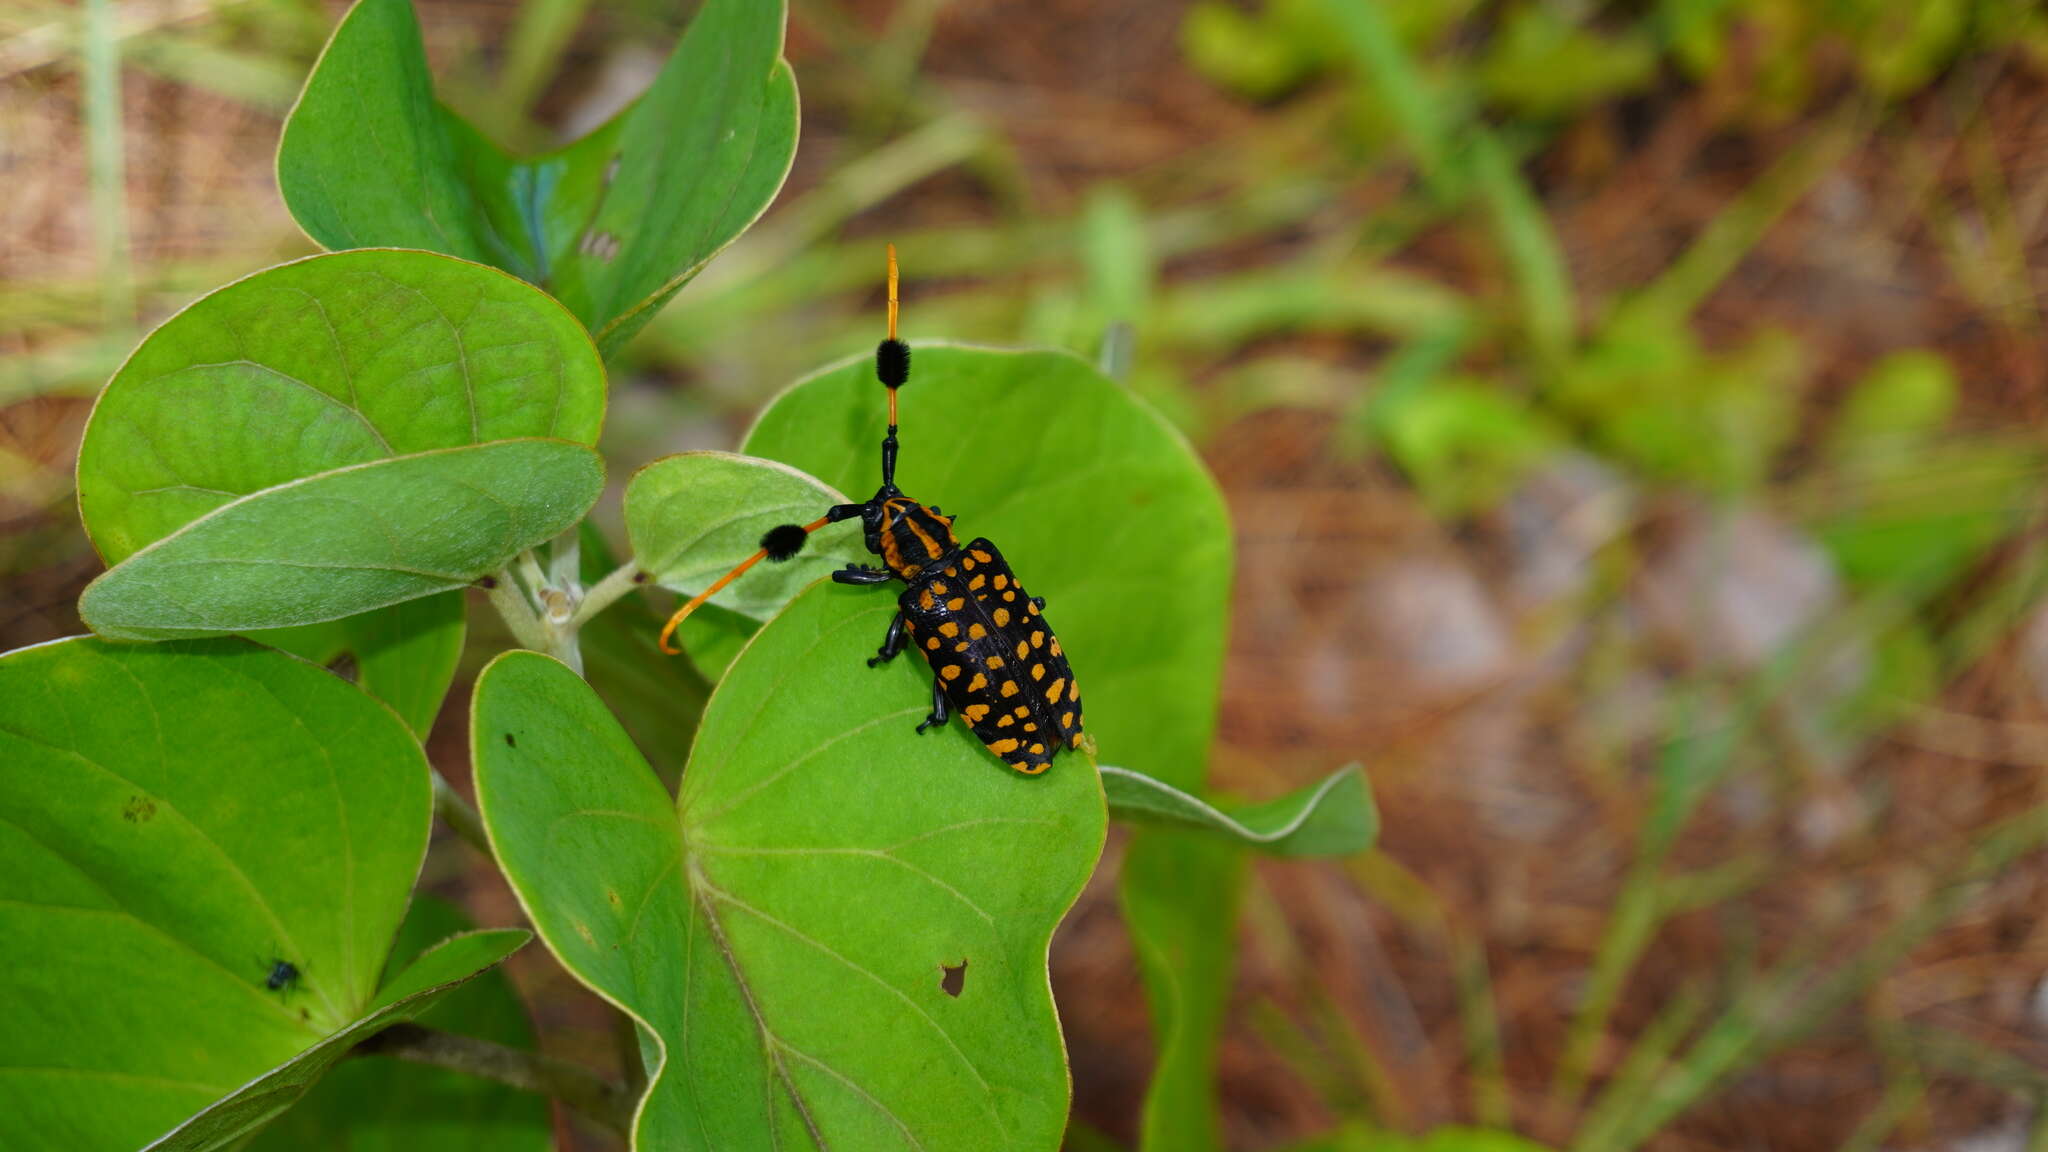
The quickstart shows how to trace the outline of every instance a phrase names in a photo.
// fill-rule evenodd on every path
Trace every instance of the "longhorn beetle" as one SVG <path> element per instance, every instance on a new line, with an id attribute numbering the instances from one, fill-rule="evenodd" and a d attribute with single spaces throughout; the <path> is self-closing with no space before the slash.
<path id="1" fill-rule="evenodd" d="M 1026 593 L 996 546 L 984 537 L 960 545 L 951 530 L 955 519 L 904 495 L 894 482 L 897 457 L 897 390 L 908 380 L 912 350 L 897 337 L 898 276 L 894 245 L 888 247 L 888 327 L 876 354 L 876 375 L 888 392 L 889 420 L 881 448 L 882 484 L 868 502 L 835 506 L 809 525 L 779 525 L 762 536 L 760 550 L 678 609 L 661 634 L 660 647 L 673 654 L 670 638 L 677 625 L 700 605 L 763 559 L 784 562 L 801 550 L 810 533 L 830 523 L 857 518 L 863 523 L 865 546 L 887 566 L 850 565 L 831 574 L 834 582 L 874 586 L 898 579 L 905 584 L 896 612 L 870 668 L 891 660 L 907 643 L 923 654 L 934 675 L 930 714 L 917 726 L 917 732 L 944 725 L 955 710 L 988 749 L 1020 773 L 1035 775 L 1045 771 L 1061 747 L 1084 747 L 1081 703 L 1070 666 L 1042 613 L 1044 600 Z"/>

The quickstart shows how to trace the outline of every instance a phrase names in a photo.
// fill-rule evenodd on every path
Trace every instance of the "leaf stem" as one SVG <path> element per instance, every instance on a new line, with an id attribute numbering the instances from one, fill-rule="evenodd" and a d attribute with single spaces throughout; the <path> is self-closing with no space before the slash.
<path id="1" fill-rule="evenodd" d="M 566 626 L 571 631 L 578 629 L 590 619 L 630 592 L 644 585 L 646 578 L 636 562 L 629 561 L 615 569 L 586 591 Z"/>
<path id="2" fill-rule="evenodd" d="M 523 1090 L 551 1096 L 619 1135 L 626 1135 L 631 1128 L 634 1100 L 623 1086 L 578 1065 L 463 1035 L 438 1031 L 410 1023 L 399 1023 L 356 1045 L 355 1054 L 376 1054 L 449 1069 Z"/>
<path id="3" fill-rule="evenodd" d="M 490 601 L 510 628 L 520 646 L 537 651 L 550 652 L 550 646 L 540 622 L 528 601 L 508 569 L 502 569 L 493 576 L 487 590 Z"/>
<path id="4" fill-rule="evenodd" d="M 488 857 L 492 857 L 492 851 L 479 814 L 452 786 L 436 768 L 432 773 L 432 786 L 435 811 L 457 836 Z"/>

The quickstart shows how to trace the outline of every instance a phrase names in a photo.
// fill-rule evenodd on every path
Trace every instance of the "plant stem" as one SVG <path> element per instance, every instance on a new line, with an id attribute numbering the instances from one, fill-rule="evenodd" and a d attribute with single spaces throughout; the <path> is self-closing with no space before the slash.
<path id="1" fill-rule="evenodd" d="M 432 771 L 432 785 L 435 811 L 457 836 L 488 857 L 493 854 L 479 813 L 452 786 L 437 769 Z"/>
<path id="2" fill-rule="evenodd" d="M 636 563 L 629 561 L 611 572 L 586 591 L 565 627 L 572 631 L 578 629 L 590 619 L 630 592 L 642 586 L 647 579 Z"/>
<path id="3" fill-rule="evenodd" d="M 554 1098 L 618 1134 L 625 1135 L 630 1129 L 634 1101 L 625 1088 L 581 1066 L 459 1034 L 441 1032 L 410 1023 L 399 1023 L 356 1045 L 356 1054 L 378 1054 L 452 1070 Z"/>
<path id="4" fill-rule="evenodd" d="M 530 604 L 508 570 L 503 568 L 493 576 L 487 591 L 490 601 L 510 628 L 520 646 L 537 651 L 550 652 L 548 639 Z"/>

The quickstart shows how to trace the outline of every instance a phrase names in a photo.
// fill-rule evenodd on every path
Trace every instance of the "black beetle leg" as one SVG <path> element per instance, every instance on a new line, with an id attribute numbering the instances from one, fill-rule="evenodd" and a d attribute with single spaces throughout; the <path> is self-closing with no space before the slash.
<path id="1" fill-rule="evenodd" d="M 872 668 L 887 662 L 894 658 L 902 649 L 905 632 L 905 617 L 900 610 L 894 617 L 886 632 L 885 637 L 875 657 L 868 659 L 867 665 Z"/>
<path id="2" fill-rule="evenodd" d="M 949 705 L 941 683 L 935 675 L 933 683 L 932 700 L 932 711 L 917 727 L 918 734 L 922 735 L 927 728 L 941 727 L 947 723 L 950 717 Z"/>
<path id="3" fill-rule="evenodd" d="M 851 565 L 832 573 L 832 580 L 843 584 L 869 586 L 882 584 L 893 578 L 893 574 L 886 570 L 863 565 Z"/>

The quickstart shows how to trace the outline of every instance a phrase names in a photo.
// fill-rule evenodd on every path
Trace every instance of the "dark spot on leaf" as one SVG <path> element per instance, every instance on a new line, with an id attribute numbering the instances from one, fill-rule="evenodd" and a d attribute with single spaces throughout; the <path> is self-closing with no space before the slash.
<path id="1" fill-rule="evenodd" d="M 958 998 L 964 989 L 965 974 L 969 961 L 964 957 L 957 965 L 941 965 L 943 975 L 940 984 L 941 990 L 951 997 Z"/>
<path id="2" fill-rule="evenodd" d="M 495 577 L 487 575 L 481 578 L 476 582 L 477 586 L 483 589 L 488 590 L 494 589 L 498 586 Z"/>
<path id="3" fill-rule="evenodd" d="M 327 670 L 338 677 L 350 683 L 357 683 L 359 676 L 358 664 L 353 653 L 342 653 L 325 665 Z"/>
<path id="4" fill-rule="evenodd" d="M 616 890 L 607 889 L 606 894 L 607 900 L 615 907 L 621 906 L 621 898 Z"/>
<path id="5" fill-rule="evenodd" d="M 516 741 L 512 733 L 507 732 L 504 735 L 505 744 L 509 747 L 516 747 Z"/>
<path id="6" fill-rule="evenodd" d="M 151 820 L 156 813 L 157 807 L 153 800 L 144 796 L 137 795 L 130 797 L 122 812 L 123 818 L 132 823 L 142 823 Z"/>
<path id="7" fill-rule="evenodd" d="M 632 579 L 633 583 L 638 584 L 645 584 L 651 579 L 651 575 L 644 571 L 636 571 Z"/>

